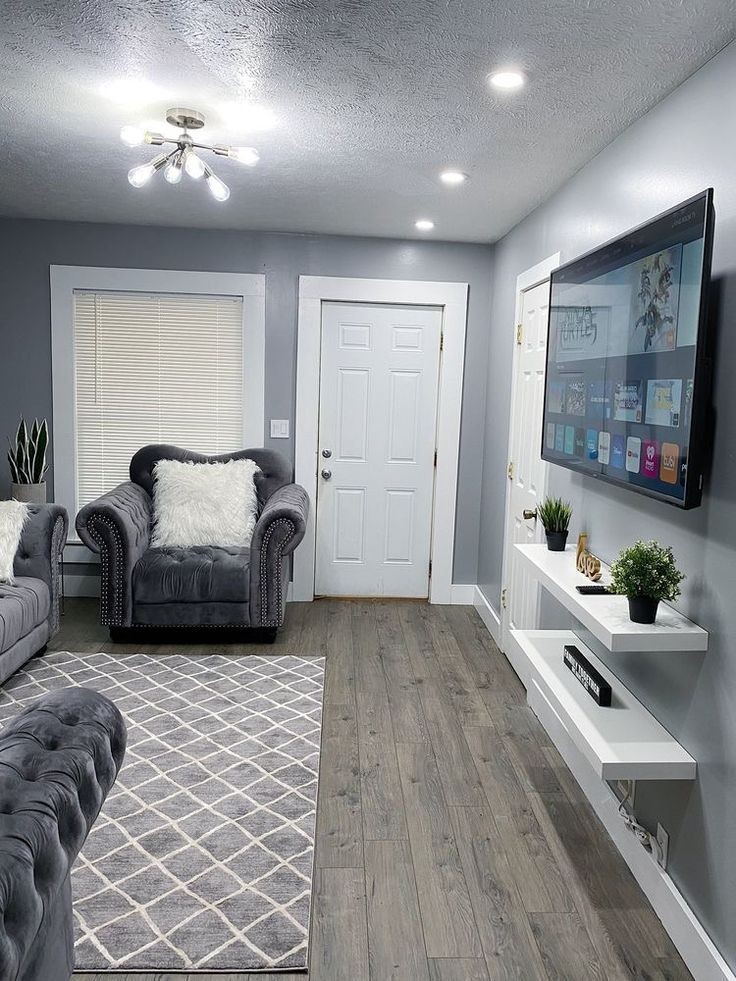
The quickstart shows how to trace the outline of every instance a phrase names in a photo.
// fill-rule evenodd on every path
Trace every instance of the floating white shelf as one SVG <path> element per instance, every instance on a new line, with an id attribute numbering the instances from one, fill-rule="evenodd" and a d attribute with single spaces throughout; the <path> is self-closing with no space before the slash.
<path id="1" fill-rule="evenodd" d="M 529 662 L 527 697 L 530 705 L 555 743 L 562 756 L 567 759 L 569 742 L 579 750 L 602 780 L 694 780 L 696 775 L 697 763 L 674 738 L 596 656 L 570 632 L 552 630 L 530 631 L 512 630 L 511 641 Z M 575 645 L 611 685 L 613 693 L 611 707 L 600 707 L 574 677 L 563 661 L 564 644 Z"/>
<path id="2" fill-rule="evenodd" d="M 576 550 L 570 546 L 563 552 L 552 552 L 543 544 L 515 544 L 522 559 L 530 564 L 532 573 L 549 592 L 564 606 L 611 652 L 657 652 L 706 651 L 708 644 L 708 632 L 669 606 L 660 602 L 656 624 L 635 624 L 629 619 L 627 598 L 619 595 L 584 596 L 576 591 L 576 584 L 590 584 L 590 580 L 577 571 L 575 563 Z M 608 568 L 603 566 L 603 584 L 609 581 Z"/>

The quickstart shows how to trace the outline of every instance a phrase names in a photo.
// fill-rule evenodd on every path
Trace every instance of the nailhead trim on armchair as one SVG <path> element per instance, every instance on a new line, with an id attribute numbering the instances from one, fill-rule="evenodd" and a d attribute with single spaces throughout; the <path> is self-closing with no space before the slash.
<path id="1" fill-rule="evenodd" d="M 55 521 L 52 537 L 51 555 L 50 559 L 51 565 L 52 591 L 52 612 L 50 620 L 50 626 L 52 634 L 58 630 L 60 625 L 60 604 L 61 554 L 66 538 L 66 521 L 62 516 Z"/>
<path id="2" fill-rule="evenodd" d="M 283 621 L 283 606 L 281 566 L 284 548 L 294 535 L 296 530 L 294 523 L 290 520 L 285 518 L 278 518 L 271 523 L 265 533 L 261 547 L 260 563 L 261 607 L 261 626 L 280 626 Z M 277 598 L 275 616 L 269 616 L 268 603 L 267 563 L 269 543 L 274 531 L 281 525 L 288 526 L 290 530 L 287 536 L 277 546 L 277 567 L 279 571 L 277 583 Z"/>
<path id="3" fill-rule="evenodd" d="M 87 524 L 88 533 L 98 546 L 101 562 L 101 570 L 100 617 L 102 626 L 123 626 L 122 607 L 122 555 L 123 543 L 118 530 L 111 520 L 101 515 L 94 515 Z M 110 582 L 111 555 L 104 536 L 97 525 L 103 524 L 110 530 L 119 559 L 115 564 L 116 572 L 115 583 Z"/>

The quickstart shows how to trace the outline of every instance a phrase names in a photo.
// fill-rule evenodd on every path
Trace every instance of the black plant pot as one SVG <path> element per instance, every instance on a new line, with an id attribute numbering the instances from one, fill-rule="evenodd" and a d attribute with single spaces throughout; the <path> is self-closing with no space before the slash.
<path id="1" fill-rule="evenodd" d="M 628 596 L 629 615 L 632 622 L 644 624 L 651 624 L 655 622 L 659 603 L 659 600 L 646 596 Z"/>
<path id="2" fill-rule="evenodd" d="M 568 530 L 562 531 L 549 531 L 545 530 L 548 550 L 561 552 L 565 550 L 568 534 Z"/>

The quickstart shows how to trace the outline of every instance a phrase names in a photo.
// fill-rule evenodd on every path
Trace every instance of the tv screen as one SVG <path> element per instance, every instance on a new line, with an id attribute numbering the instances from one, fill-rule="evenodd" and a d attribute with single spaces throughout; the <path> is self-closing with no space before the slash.
<path id="1" fill-rule="evenodd" d="M 557 269 L 551 276 L 542 455 L 546 461 L 647 494 L 684 508 L 700 505 L 709 381 L 706 354 L 706 312 L 714 216 L 711 188 L 619 238 Z"/>

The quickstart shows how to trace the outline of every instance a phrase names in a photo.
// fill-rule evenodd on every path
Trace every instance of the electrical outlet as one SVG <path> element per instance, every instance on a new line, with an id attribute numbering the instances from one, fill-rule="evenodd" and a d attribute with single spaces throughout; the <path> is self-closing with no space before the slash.
<path id="1" fill-rule="evenodd" d="M 656 840 L 658 848 L 657 861 L 660 866 L 666 870 L 668 862 L 669 840 L 669 834 L 659 822 L 657 825 Z"/>

